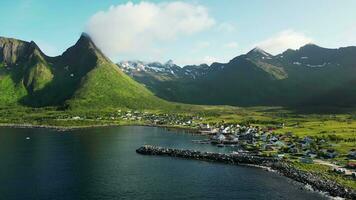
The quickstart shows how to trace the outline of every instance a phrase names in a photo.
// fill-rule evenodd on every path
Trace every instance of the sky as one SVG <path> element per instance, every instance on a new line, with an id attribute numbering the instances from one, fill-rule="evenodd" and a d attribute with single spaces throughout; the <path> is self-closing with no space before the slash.
<path id="1" fill-rule="evenodd" d="M 323 47 L 334 48 L 345 46 L 356 46 L 356 1 L 352 0 L 249 0 L 220 0 L 154 1 L 92 0 L 63 0 L 59 1 L 37 0 L 0 0 L 0 36 L 20 39 L 28 41 L 35 41 L 38 45 L 47 55 L 54 56 L 62 54 L 66 49 L 75 44 L 82 32 L 87 32 L 100 49 L 114 62 L 125 60 L 159 61 L 164 62 L 171 59 L 179 65 L 196 64 L 218 62 L 226 62 L 239 55 L 247 52 L 257 46 L 272 54 L 278 54 L 289 48 L 296 49 L 308 43 L 313 43 Z"/>

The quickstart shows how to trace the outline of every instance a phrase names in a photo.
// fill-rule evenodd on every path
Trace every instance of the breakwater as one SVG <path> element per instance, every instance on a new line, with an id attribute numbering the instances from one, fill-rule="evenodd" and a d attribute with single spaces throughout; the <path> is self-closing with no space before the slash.
<path id="1" fill-rule="evenodd" d="M 261 166 L 270 168 L 287 177 L 302 183 L 310 185 L 313 189 L 328 193 L 329 195 L 341 197 L 349 199 L 356 199 L 356 191 L 346 188 L 339 184 L 331 180 L 325 179 L 317 175 L 312 173 L 299 170 L 295 168 L 287 162 L 277 158 L 265 157 L 249 154 L 227 154 L 207 152 L 203 152 L 191 150 L 173 149 L 154 146 L 149 145 L 145 145 L 136 150 L 137 153 L 145 155 L 149 155 L 166 156 L 182 158 L 187 159 L 202 160 L 207 161 L 224 163 L 231 164 L 248 164 Z"/>

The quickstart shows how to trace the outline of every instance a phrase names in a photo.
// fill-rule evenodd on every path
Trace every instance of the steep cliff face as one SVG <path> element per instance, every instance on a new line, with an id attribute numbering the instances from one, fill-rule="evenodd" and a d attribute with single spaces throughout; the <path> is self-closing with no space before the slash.
<path id="1" fill-rule="evenodd" d="M 46 61 L 46 57 L 34 42 L 29 42 L 8 38 L 0 38 L 0 66 L 1 64 L 0 73 L 0 87 L 3 94 L 0 98 L 2 100 L 0 104 L 15 103 L 19 102 L 23 98 L 28 95 L 31 95 L 44 88 L 53 80 L 53 73 L 50 64 Z"/>
<path id="2" fill-rule="evenodd" d="M 30 43 L 19 40 L 0 37 L 0 62 L 6 63 L 8 65 L 12 65 L 16 63 L 20 60 L 24 60 L 25 55 L 27 55 L 30 47 Z"/>

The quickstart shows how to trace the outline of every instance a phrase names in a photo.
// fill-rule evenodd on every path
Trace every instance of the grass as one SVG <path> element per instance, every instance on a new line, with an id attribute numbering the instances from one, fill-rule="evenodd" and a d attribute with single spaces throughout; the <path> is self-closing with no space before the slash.
<path id="1" fill-rule="evenodd" d="M 337 115 L 302 115 L 301 118 L 288 118 L 285 128 L 275 131 L 278 133 L 283 133 L 292 132 L 296 135 L 300 137 L 310 136 L 314 137 L 329 138 L 333 141 L 333 148 L 337 150 L 340 154 L 346 154 L 350 150 L 356 147 L 356 120 L 352 118 L 352 114 L 341 114 Z"/>
<path id="2" fill-rule="evenodd" d="M 106 62 L 97 64 L 101 67 L 98 67 L 89 72 L 82 83 L 78 91 L 76 91 L 73 98 L 67 102 L 73 109 L 98 108 L 105 108 L 109 106 L 114 107 L 128 107 L 138 109 L 160 107 L 164 109 L 165 107 L 170 106 L 170 103 L 156 97 L 142 85 L 134 81 L 122 72 L 118 70 L 118 68 L 109 63 Z M 99 83 L 106 83 L 104 84 L 97 84 Z"/>
<path id="3" fill-rule="evenodd" d="M 0 68 L 0 89 L 1 93 L 0 98 L 0 104 L 4 105 L 9 104 L 16 104 L 18 100 L 19 99 L 23 97 L 27 94 L 27 92 L 24 86 L 16 83 L 14 81 L 9 74 L 7 74 L 1 75 L 1 70 L 4 70 Z"/>
<path id="4" fill-rule="evenodd" d="M 331 168 L 331 167 L 319 164 L 304 164 L 296 161 L 292 163 L 296 168 L 301 170 L 314 173 L 323 178 L 329 180 L 333 180 L 338 183 L 342 185 L 344 185 L 355 190 L 356 188 L 356 181 L 355 181 L 352 179 L 336 173 L 330 172 Z"/>

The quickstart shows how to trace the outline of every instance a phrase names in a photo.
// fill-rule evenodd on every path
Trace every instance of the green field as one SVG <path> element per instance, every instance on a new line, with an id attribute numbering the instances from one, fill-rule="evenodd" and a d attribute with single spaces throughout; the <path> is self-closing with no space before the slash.
<path id="1" fill-rule="evenodd" d="M 162 110 L 144 110 L 150 113 L 156 113 L 179 114 L 190 116 L 197 116 L 201 117 L 196 123 L 234 123 L 254 125 L 265 127 L 279 127 L 274 132 L 282 134 L 290 132 L 294 133 L 298 137 L 310 136 L 331 138 L 334 142 L 334 146 L 340 153 L 345 154 L 351 149 L 356 147 L 356 111 L 351 110 L 347 113 L 337 114 L 302 114 L 298 113 L 278 107 L 254 107 L 246 108 L 226 106 L 202 106 L 179 104 L 174 105 Z M 86 109 L 64 110 L 58 110 L 54 107 L 38 108 L 21 107 L 17 106 L 11 107 L 8 106 L 4 107 L 0 107 L 0 123 L 4 124 L 9 123 L 60 126 L 66 127 L 71 126 L 84 126 L 114 124 L 119 125 L 128 123 L 127 121 L 119 119 L 112 120 L 109 116 L 116 112 L 117 109 L 108 109 L 92 110 Z M 86 116 L 84 120 L 65 120 L 74 116 Z M 137 123 L 141 124 L 145 122 L 132 121 L 129 123 Z M 285 124 L 282 129 L 281 124 Z"/>

